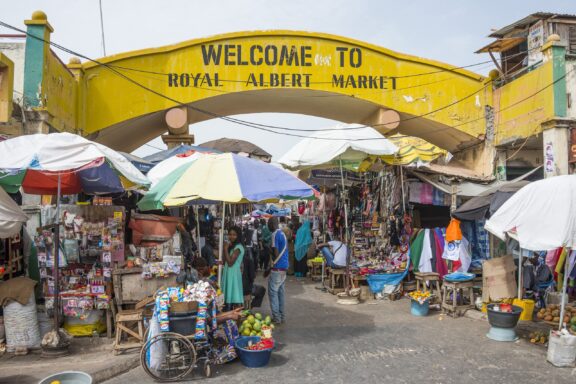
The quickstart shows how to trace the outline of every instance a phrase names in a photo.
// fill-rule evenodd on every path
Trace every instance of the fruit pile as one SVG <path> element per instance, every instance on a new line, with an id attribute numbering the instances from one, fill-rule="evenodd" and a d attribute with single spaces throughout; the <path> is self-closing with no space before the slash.
<path id="1" fill-rule="evenodd" d="M 431 293 L 428 291 L 414 291 L 409 293 L 410 298 L 413 300 L 417 301 L 421 304 L 422 304 L 431 298 Z"/>
<path id="2" fill-rule="evenodd" d="M 270 331 L 274 329 L 274 325 L 272 324 L 270 316 L 263 317 L 261 313 L 249 314 L 246 319 L 242 323 L 239 329 L 239 331 L 242 336 L 262 336 L 263 331 L 270 329 Z"/>
<path id="3" fill-rule="evenodd" d="M 529 338 L 530 336 L 530 342 L 534 344 L 544 344 L 548 341 L 548 336 L 545 332 L 541 331 L 536 331 L 531 333 L 530 332 Z"/>
<path id="4" fill-rule="evenodd" d="M 551 304 L 546 308 L 541 308 L 535 317 L 540 320 L 557 323 L 560 321 L 561 306 L 556 304 Z M 563 323 L 566 323 L 567 327 L 573 331 L 576 331 L 576 307 L 566 306 L 563 321 Z"/>

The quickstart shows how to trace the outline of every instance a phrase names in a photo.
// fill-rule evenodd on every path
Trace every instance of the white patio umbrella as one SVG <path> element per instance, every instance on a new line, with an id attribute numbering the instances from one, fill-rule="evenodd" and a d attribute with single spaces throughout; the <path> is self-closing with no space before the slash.
<path id="1" fill-rule="evenodd" d="M 356 124 L 343 124 L 324 131 L 315 132 L 309 137 L 302 140 L 289 150 L 278 162 L 292 170 L 339 168 L 341 176 L 342 189 L 345 190 L 344 177 L 344 169 L 358 171 L 361 162 L 371 156 L 384 156 L 396 154 L 399 148 L 373 128 Z M 344 203 L 345 223 L 345 242 L 348 243 L 348 207 Z M 349 260 L 347 260 L 346 274 L 347 278 L 349 274 Z"/>
<path id="2" fill-rule="evenodd" d="M 485 229 L 505 241 L 507 235 L 518 240 L 521 248 L 533 251 L 547 251 L 563 247 L 576 250 L 576 174 L 549 178 L 532 183 L 522 188 L 499 208 L 485 224 Z M 563 286 L 563 291 L 560 321 L 561 328 L 564 315 L 565 305 L 565 296 L 570 264 L 569 257 L 566 257 Z"/>
<path id="3" fill-rule="evenodd" d="M 19 233 L 23 223 L 27 222 L 28 217 L 16 203 L 10 197 L 1 187 L 0 189 L 0 238 L 8 238 Z"/>

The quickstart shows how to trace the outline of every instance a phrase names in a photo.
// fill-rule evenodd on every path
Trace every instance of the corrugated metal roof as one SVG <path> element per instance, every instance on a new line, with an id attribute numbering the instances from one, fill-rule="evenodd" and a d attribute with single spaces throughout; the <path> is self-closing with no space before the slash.
<path id="1" fill-rule="evenodd" d="M 562 19 L 569 19 L 576 20 L 576 15 L 572 14 L 563 14 L 544 12 L 538 12 L 530 15 L 509 25 L 502 28 L 490 34 L 489 37 L 497 38 L 501 38 L 511 33 L 515 30 L 524 30 L 526 27 L 539 20 L 553 18 L 551 17 Z"/>

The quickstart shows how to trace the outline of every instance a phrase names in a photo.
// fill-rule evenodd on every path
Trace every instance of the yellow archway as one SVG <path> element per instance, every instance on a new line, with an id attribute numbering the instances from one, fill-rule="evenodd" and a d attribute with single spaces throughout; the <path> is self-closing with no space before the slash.
<path id="1" fill-rule="evenodd" d="M 485 79 L 477 74 L 438 62 L 402 54 L 359 41 L 326 34 L 288 31 L 262 31 L 234 33 L 193 40 L 174 45 L 125 53 L 99 59 L 98 63 L 70 64 L 69 68 L 77 75 L 79 91 L 77 127 L 85 134 L 116 149 L 132 150 L 166 131 L 165 112 L 181 103 L 188 106 L 188 122 L 193 123 L 217 117 L 244 113 L 277 112 L 297 113 L 323 117 L 350 123 L 370 124 L 387 131 L 384 112 L 391 109 L 399 113 L 401 122 L 395 131 L 420 137 L 453 152 L 481 139 L 485 133 L 484 112 L 490 96 L 486 94 Z M 471 120 L 476 120 L 468 124 L 452 127 Z"/>

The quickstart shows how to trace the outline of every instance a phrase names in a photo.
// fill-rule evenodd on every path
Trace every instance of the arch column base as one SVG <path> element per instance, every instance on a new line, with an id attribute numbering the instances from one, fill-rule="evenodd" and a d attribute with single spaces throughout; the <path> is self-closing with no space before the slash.
<path id="1" fill-rule="evenodd" d="M 173 134 L 166 134 L 161 136 L 163 142 L 167 145 L 168 149 L 174 148 L 182 144 L 185 145 L 190 145 L 194 144 L 194 135 L 188 134 L 175 135 Z"/>

